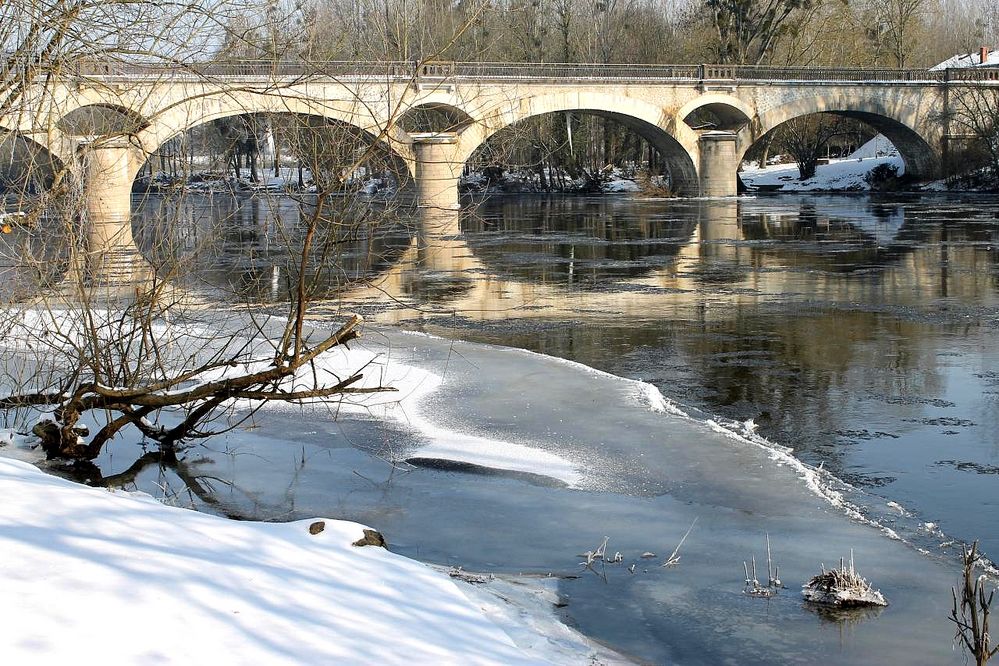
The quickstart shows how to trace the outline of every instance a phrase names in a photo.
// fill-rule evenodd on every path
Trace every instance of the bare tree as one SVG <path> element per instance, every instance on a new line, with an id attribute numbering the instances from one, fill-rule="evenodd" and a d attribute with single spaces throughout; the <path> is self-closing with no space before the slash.
<path id="1" fill-rule="evenodd" d="M 717 53 L 720 63 L 759 64 L 773 56 L 776 45 L 798 18 L 800 11 L 812 7 L 812 0 L 705 0 L 705 6 L 711 15 L 717 38 Z"/>
<path id="2" fill-rule="evenodd" d="M 362 319 L 352 315 L 336 331 L 320 334 L 305 325 L 308 307 L 328 273 L 340 270 L 344 240 L 357 233 L 358 225 L 377 223 L 369 216 L 347 214 L 359 201 L 339 196 L 344 180 L 372 161 L 377 146 L 346 140 L 357 135 L 347 127 L 302 119 L 294 133 L 293 153 L 308 162 L 318 188 L 294 226 L 294 239 L 286 234 L 281 245 L 293 248 L 281 290 L 288 305 L 283 316 L 260 315 L 252 302 L 218 310 L 193 302 L 178 284 L 194 256 L 207 250 L 205 242 L 179 253 L 169 235 L 159 235 L 148 252 L 156 272 L 146 279 L 108 285 L 91 273 L 71 270 L 63 280 L 53 285 L 38 284 L 33 298 L 24 304 L 9 303 L 0 319 L 8 340 L 21 340 L 6 357 L 1 375 L 10 393 L 0 400 L 0 408 L 36 435 L 49 458 L 91 460 L 128 425 L 167 451 L 184 442 L 213 435 L 241 423 L 265 402 L 316 402 L 351 394 L 388 390 L 378 384 L 359 388 L 363 367 L 337 372 L 322 364 L 323 354 L 358 337 Z M 44 264 L 44 257 L 28 257 L 22 248 L 16 250 L 30 268 Z M 176 233 L 184 221 L 168 219 L 165 223 Z M 95 432 L 81 425 L 84 417 L 98 425 Z M 317 177 L 325 171 L 336 176 Z"/>
<path id="3" fill-rule="evenodd" d="M 846 131 L 846 122 L 842 118 L 829 114 L 817 114 L 788 121 L 774 131 L 776 143 L 795 158 L 798 166 L 800 180 L 805 180 L 814 176 L 818 163 L 830 141 Z"/>
<path id="4" fill-rule="evenodd" d="M 963 166 L 983 166 L 987 168 L 983 176 L 994 185 L 999 183 L 999 81 L 989 79 L 996 73 L 994 69 L 969 68 L 961 73 L 970 82 L 978 82 L 967 86 L 952 99 L 952 114 L 951 123 L 959 133 L 968 136 L 971 140 L 963 159 L 968 160 Z"/>
<path id="5" fill-rule="evenodd" d="M 0 409 L 9 425 L 37 437 L 47 457 L 91 461 L 118 435 L 129 430 L 171 452 L 186 442 L 233 428 L 266 402 L 334 401 L 343 395 L 388 390 L 377 382 L 360 387 L 363 367 L 332 369 L 322 363 L 325 354 L 359 336 L 361 319 L 349 315 L 335 331 L 318 332 L 305 324 L 309 305 L 330 273 L 339 272 L 345 241 L 378 224 L 380 213 L 351 196 L 348 186 L 388 159 L 380 141 L 398 115 L 391 112 L 386 126 L 366 134 L 346 125 L 295 117 L 281 127 L 282 140 L 310 177 L 313 189 L 284 239 L 294 250 L 279 285 L 286 307 L 264 315 L 257 303 L 232 301 L 220 311 L 179 286 L 191 263 L 171 233 L 149 232 L 154 246 L 142 271 L 107 272 L 116 269 L 139 264 L 127 224 L 116 227 L 127 242 L 94 248 L 90 237 L 104 222 L 87 213 L 85 185 L 75 163 L 41 162 L 43 153 L 12 133 L 5 136 L 19 156 L 6 175 L 20 222 L 16 232 L 5 236 L 2 250 L 17 273 L 34 276 L 25 290 L 5 295 L 0 321 L 7 350 L 0 362 Z M 0 37 L 8 52 L 0 64 L 0 114 L 43 135 L 48 128 L 30 115 L 50 89 L 45 83 L 80 76 L 78 65 L 99 60 L 111 66 L 140 60 L 171 64 L 190 56 L 198 44 L 226 58 L 243 55 L 274 59 L 285 57 L 292 43 L 281 35 L 281 17 L 271 8 L 257 24 L 242 18 L 221 38 L 215 29 L 228 18 L 223 7 L 182 6 L 175 9 L 120 0 L 15 0 L 0 7 Z M 124 118 L 103 124 L 88 120 L 86 133 L 97 141 L 134 132 Z M 260 123 L 250 114 L 234 123 L 245 130 L 236 139 L 257 150 Z M 187 177 L 194 159 L 170 165 L 170 173 Z M 172 140 L 192 151 L 192 134 Z M 183 219 L 165 224 L 170 231 L 183 230 Z M 195 241 L 191 251 L 202 251 L 205 243 Z"/>
<path id="6" fill-rule="evenodd" d="M 900 69 L 909 65 L 909 47 L 916 42 L 915 30 L 919 27 L 924 10 L 925 0 L 870 0 L 869 9 L 870 21 L 867 28 L 869 38 L 874 47 L 887 49 L 892 64 Z"/>
<path id="7" fill-rule="evenodd" d="M 952 588 L 953 602 L 950 619 L 956 626 L 955 642 L 959 644 L 971 654 L 975 661 L 976 666 L 984 666 L 999 650 L 999 645 L 992 647 L 989 629 L 991 606 L 995 589 L 986 594 L 985 576 L 975 577 L 975 569 L 982 556 L 978 553 L 976 540 L 970 548 L 964 547 L 962 553 L 963 571 L 960 589 Z"/>

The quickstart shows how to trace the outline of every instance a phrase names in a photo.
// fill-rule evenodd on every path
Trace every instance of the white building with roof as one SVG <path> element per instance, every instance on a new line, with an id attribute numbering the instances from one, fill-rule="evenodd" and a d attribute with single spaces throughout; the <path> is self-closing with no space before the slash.
<path id="1" fill-rule="evenodd" d="M 999 51 L 992 51 L 987 47 L 983 47 L 976 53 L 961 54 L 955 55 L 940 63 L 928 69 L 934 71 L 948 69 L 975 67 L 999 67 Z"/>

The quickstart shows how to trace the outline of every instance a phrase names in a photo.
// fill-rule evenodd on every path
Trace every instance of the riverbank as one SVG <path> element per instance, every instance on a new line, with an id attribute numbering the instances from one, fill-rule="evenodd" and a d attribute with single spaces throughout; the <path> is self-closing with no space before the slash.
<path id="1" fill-rule="evenodd" d="M 0 615 L 4 633 L 1 650 L 8 663 L 29 664 L 76 662 L 191 664 L 318 664 L 363 659 L 386 663 L 527 664 L 581 662 L 613 663 L 612 652 L 594 647 L 546 613 L 541 602 L 511 611 L 509 602 L 487 592 L 461 592 L 468 584 L 375 545 L 358 546 L 369 530 L 354 522 L 326 519 L 273 523 L 234 521 L 163 504 L 144 494 L 88 488 L 44 473 L 23 461 L 0 458 L 0 550 L 0 595 L 7 600 Z M 531 611 L 537 616 L 529 623 L 521 617 Z M 541 584 L 534 595 L 544 597 Z"/>
<path id="2" fill-rule="evenodd" d="M 322 663 L 364 654 L 385 663 L 615 662 L 553 620 L 553 600 L 558 599 L 559 617 L 589 637 L 644 660 L 673 663 L 793 663 L 818 649 L 833 655 L 828 663 L 867 664 L 871 655 L 891 655 L 909 663 L 946 663 L 951 653 L 944 610 L 956 568 L 944 559 L 926 556 L 863 518 L 833 478 L 757 438 L 688 415 L 649 386 L 544 355 L 375 328 L 349 357 L 376 359 L 369 372 L 400 384 L 398 404 L 353 405 L 334 420 L 327 408 L 268 405 L 250 428 L 234 431 L 184 454 L 184 476 L 214 486 L 215 503 L 202 509 L 283 523 L 235 522 L 157 504 L 145 498 L 75 486 L 14 463 L 4 463 L 1 491 L 12 499 L 0 511 L 8 527 L 0 593 L 26 601 L 6 625 L 18 639 L 19 662 L 89 652 L 117 661 L 244 663 Z M 831 620 L 802 604 L 798 586 L 826 563 L 850 552 L 893 605 L 879 614 L 854 614 Z M 448 578 L 400 555 L 447 567 L 507 577 L 521 590 L 540 579 L 549 587 L 520 597 L 539 601 L 532 607 L 511 606 L 502 590 L 484 615 L 461 599 Z M 742 594 L 741 561 L 759 552 L 768 533 L 787 588 L 767 602 Z M 151 466 L 134 483 L 172 502 L 194 502 L 170 469 Z M 375 526 L 399 556 L 372 546 L 350 546 L 364 535 L 358 522 Z M 133 452 L 124 446 L 97 461 L 108 475 L 130 465 Z M 579 563 L 607 537 L 613 562 L 583 569 Z M 63 641 L 46 639 L 53 599 L 59 599 Z M 687 529 L 696 522 L 675 566 L 662 566 Z M 174 651 L 160 636 L 187 635 L 189 647 Z M 314 517 L 332 515 L 355 522 L 324 521 L 323 531 L 311 534 Z M 852 629 L 848 644 L 827 629 L 845 621 Z M 116 653 L 107 651 L 123 626 L 127 633 Z M 729 630 L 739 641 L 720 643 L 713 636 Z"/>
<path id="3" fill-rule="evenodd" d="M 905 167 L 902 158 L 896 155 L 832 159 L 816 167 L 816 173 L 812 178 L 800 180 L 797 164 L 793 163 L 772 165 L 761 167 L 754 165 L 746 166 L 739 175 L 746 187 L 750 190 L 773 192 L 864 192 L 876 189 L 877 185 L 872 186 L 869 174 L 882 165 L 886 165 L 899 176 L 904 175 Z"/>

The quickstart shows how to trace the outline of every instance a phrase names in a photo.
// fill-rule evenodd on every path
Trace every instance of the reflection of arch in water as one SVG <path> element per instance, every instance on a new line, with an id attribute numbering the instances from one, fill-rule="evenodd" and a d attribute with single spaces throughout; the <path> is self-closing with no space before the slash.
<path id="1" fill-rule="evenodd" d="M 300 221 L 314 211 L 315 197 L 306 197 L 300 202 L 287 198 L 186 195 L 176 197 L 147 197 L 133 214 L 136 242 L 144 255 L 162 276 L 194 288 L 207 287 L 227 297 L 273 302 L 285 300 L 297 273 L 305 227 Z M 314 243 L 308 270 L 315 271 L 316 298 L 329 297 L 373 278 L 389 269 L 410 244 L 413 224 L 403 211 L 381 211 L 370 217 L 363 206 L 352 208 L 354 217 L 322 220 Z"/>
<path id="2" fill-rule="evenodd" d="M 0 127 L 0 194 L 9 193 L 20 195 L 36 195 L 51 187 L 54 176 L 66 166 L 64 159 L 54 152 L 45 144 L 35 138 L 22 132 Z"/>
<path id="3" fill-rule="evenodd" d="M 58 216 L 44 216 L 29 225 L 12 223 L 10 232 L 0 234 L 0 303 L 6 304 L 32 298 L 41 290 L 59 283 L 65 275 L 69 267 L 72 239 L 65 236 L 70 231 Z"/>
<path id="4" fill-rule="evenodd" d="M 576 197 L 539 197 L 511 198 L 500 197 L 487 201 L 475 211 L 465 212 L 461 225 L 470 250 L 495 275 L 514 280 L 546 283 L 584 289 L 598 289 L 605 283 L 642 277 L 671 263 L 694 232 L 696 221 L 688 215 L 670 215 L 670 202 L 642 202 L 635 214 L 636 201 L 630 200 L 621 205 L 609 199 Z"/>
<path id="5" fill-rule="evenodd" d="M 758 212 L 752 200 L 744 202 L 741 216 L 743 236 L 746 240 L 774 242 L 755 246 L 756 251 L 783 257 L 794 265 L 834 272 L 866 272 L 885 269 L 911 252 L 926 235 L 925 229 L 915 224 L 906 215 L 904 203 L 897 201 L 860 200 L 831 197 L 808 197 L 797 199 L 774 211 L 774 199 L 767 199 Z"/>
<path id="6" fill-rule="evenodd" d="M 59 282 L 66 272 L 73 236 L 77 231 L 75 200 L 64 197 L 45 198 L 44 193 L 52 187 L 55 176 L 65 168 L 64 161 L 32 136 L 0 127 L 0 214 L 13 213 L 3 220 L 8 232 L 0 234 L 0 302 L 6 303 L 31 298 L 40 288 Z"/>

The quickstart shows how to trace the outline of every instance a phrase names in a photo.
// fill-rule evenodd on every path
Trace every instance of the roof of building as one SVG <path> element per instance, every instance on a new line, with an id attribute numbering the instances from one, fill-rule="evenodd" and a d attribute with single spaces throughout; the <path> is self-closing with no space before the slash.
<path id="1" fill-rule="evenodd" d="M 988 54 L 986 62 L 982 63 L 979 52 L 955 55 L 929 69 L 933 70 L 941 70 L 951 68 L 961 68 L 987 66 L 988 67 L 999 67 L 999 51 L 992 50 Z"/>

